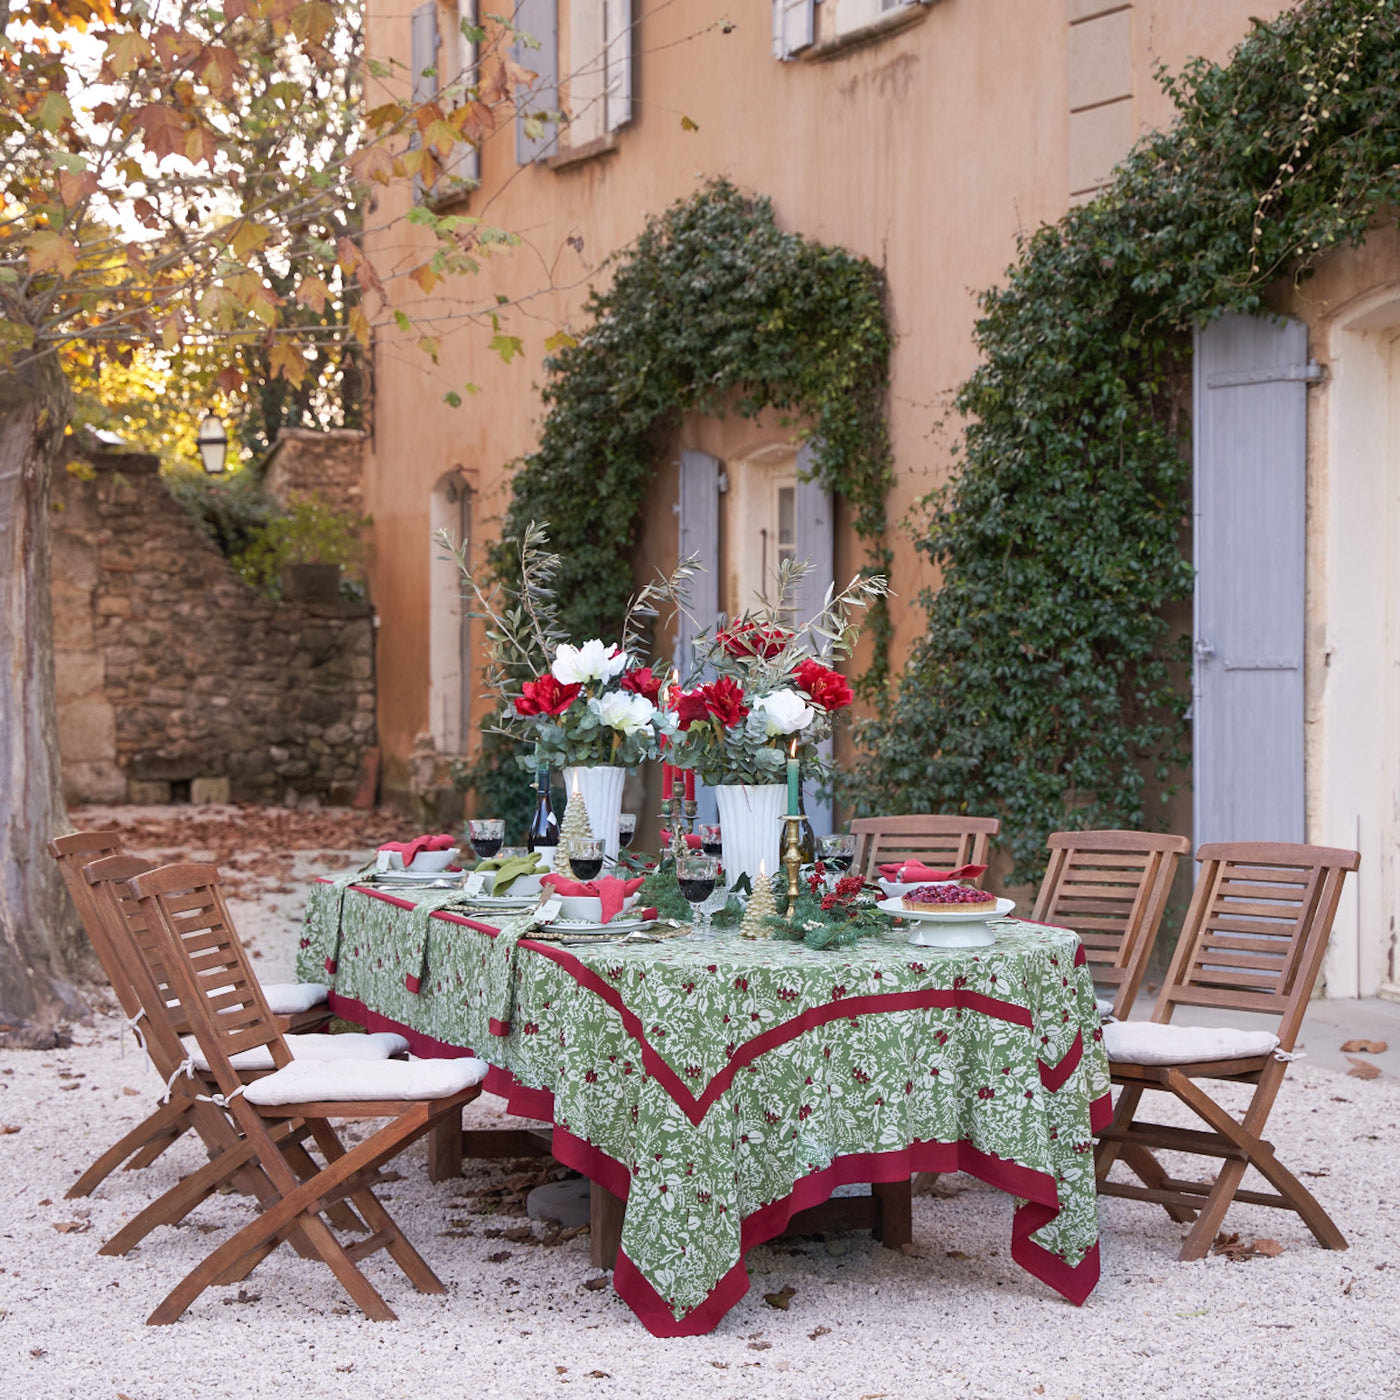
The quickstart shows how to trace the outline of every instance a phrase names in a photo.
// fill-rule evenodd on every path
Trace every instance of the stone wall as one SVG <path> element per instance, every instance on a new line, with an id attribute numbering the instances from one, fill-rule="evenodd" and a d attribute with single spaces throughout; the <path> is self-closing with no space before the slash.
<path id="1" fill-rule="evenodd" d="M 52 582 L 60 742 L 68 801 L 228 801 L 283 802 L 307 796 L 348 803 L 358 789 L 375 734 L 373 619 L 369 606 L 355 602 L 303 603 L 274 601 L 248 587 L 164 488 L 153 455 L 96 454 L 89 465 L 58 472 L 54 487 Z"/>
<path id="2" fill-rule="evenodd" d="M 324 431 L 307 429 L 281 428 L 264 463 L 263 487 L 284 508 L 296 497 L 316 494 L 337 510 L 362 515 L 364 511 L 363 477 L 366 434 L 358 430 L 340 429 Z"/>

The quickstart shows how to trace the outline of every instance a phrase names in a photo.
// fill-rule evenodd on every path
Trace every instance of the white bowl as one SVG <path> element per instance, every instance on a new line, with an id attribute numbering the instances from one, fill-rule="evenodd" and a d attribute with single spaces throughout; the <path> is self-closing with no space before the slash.
<path id="1" fill-rule="evenodd" d="M 422 873 L 440 872 L 446 870 L 448 866 L 454 863 L 460 854 L 460 848 L 454 847 L 446 850 L 420 851 L 408 868 L 413 872 Z"/>
<path id="2" fill-rule="evenodd" d="M 510 884 L 504 892 L 506 896 L 513 898 L 521 898 L 537 896 L 542 892 L 542 873 L 533 875 L 519 875 Z M 493 870 L 480 872 L 483 878 L 485 893 L 494 895 L 497 872 Z"/>
<path id="3" fill-rule="evenodd" d="M 564 920 L 596 923 L 602 920 L 601 900 L 596 897 L 560 896 L 561 908 L 559 917 Z M 624 898 L 622 908 L 623 912 L 632 909 L 639 897 L 636 893 Z"/>

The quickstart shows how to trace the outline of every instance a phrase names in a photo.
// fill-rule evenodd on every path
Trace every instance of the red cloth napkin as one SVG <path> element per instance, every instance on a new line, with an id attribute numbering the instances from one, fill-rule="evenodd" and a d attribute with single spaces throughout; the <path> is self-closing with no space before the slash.
<path id="1" fill-rule="evenodd" d="M 626 880 L 613 877 L 604 877 L 594 881 L 582 882 L 569 880 L 557 874 L 550 874 L 543 877 L 542 884 L 562 896 L 599 898 L 601 907 L 601 922 L 607 923 L 621 911 L 625 898 L 635 893 L 644 882 L 645 876 Z"/>
<path id="2" fill-rule="evenodd" d="M 969 864 L 952 870 L 937 870 L 913 860 L 901 863 L 881 864 L 878 868 L 881 877 L 890 882 L 923 884 L 966 879 L 975 880 L 981 877 L 988 868 L 984 865 Z"/>
<path id="3" fill-rule="evenodd" d="M 684 839 L 687 848 L 697 850 L 702 848 L 702 839 L 700 835 L 686 832 Z M 663 828 L 660 833 L 663 847 L 668 849 L 672 841 L 672 833 L 667 829 Z"/>
<path id="4" fill-rule="evenodd" d="M 378 849 L 382 851 L 396 851 L 402 853 L 404 869 L 408 869 L 421 851 L 438 851 L 450 849 L 455 843 L 454 837 L 450 834 L 445 833 L 437 835 L 423 835 L 406 842 L 388 842 L 381 845 Z"/>

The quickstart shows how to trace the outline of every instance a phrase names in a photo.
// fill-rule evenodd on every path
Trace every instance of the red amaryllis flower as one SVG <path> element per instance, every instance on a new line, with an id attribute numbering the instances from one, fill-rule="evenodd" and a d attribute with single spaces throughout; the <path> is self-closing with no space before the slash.
<path id="1" fill-rule="evenodd" d="M 808 694 L 814 704 L 829 712 L 851 705 L 853 701 L 853 691 L 845 677 L 811 659 L 806 659 L 796 669 L 794 676 L 797 685 Z"/>
<path id="2" fill-rule="evenodd" d="M 659 695 L 663 681 L 662 677 L 654 675 L 651 667 L 633 669 L 622 675 L 620 683 L 622 689 L 642 696 L 655 705 L 659 703 Z"/>
<path id="3" fill-rule="evenodd" d="M 779 654 L 792 639 L 792 633 L 778 627 L 764 628 L 751 621 L 740 621 L 730 628 L 717 632 L 715 639 L 727 654 L 734 657 L 759 657 L 770 659 Z"/>
<path id="4" fill-rule="evenodd" d="M 548 715 L 559 715 L 565 712 L 583 689 L 580 683 L 562 684 L 549 672 L 537 680 L 524 682 L 522 686 L 522 695 L 513 701 L 518 713 L 523 716 Z"/>
<path id="5" fill-rule="evenodd" d="M 709 713 L 706 705 L 705 688 L 702 687 L 690 692 L 672 692 L 672 702 L 677 718 L 677 727 L 682 730 L 688 730 L 694 722 L 706 720 Z"/>
<path id="6" fill-rule="evenodd" d="M 744 702 L 743 689 L 731 678 L 726 676 L 701 687 L 707 710 L 727 728 L 735 727 L 750 713 L 749 708 Z"/>

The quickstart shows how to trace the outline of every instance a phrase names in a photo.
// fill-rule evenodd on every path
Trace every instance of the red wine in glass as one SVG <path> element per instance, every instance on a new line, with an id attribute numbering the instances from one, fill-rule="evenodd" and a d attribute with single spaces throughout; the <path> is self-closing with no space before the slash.
<path id="1" fill-rule="evenodd" d="M 472 839 L 471 844 L 476 855 L 481 859 L 488 859 L 495 856 L 500 850 L 503 844 L 503 838 L 495 838 L 477 837 Z"/>
<path id="2" fill-rule="evenodd" d="M 575 876 L 581 881 L 590 881 L 598 877 L 601 873 L 604 861 L 602 857 L 590 858 L 575 856 L 570 856 L 570 866 Z"/>
<path id="3" fill-rule="evenodd" d="M 722 836 L 720 826 L 715 824 L 702 824 L 700 830 L 702 844 L 701 848 L 704 854 L 717 858 L 722 856 L 723 852 Z"/>
<path id="4" fill-rule="evenodd" d="M 692 878 L 681 878 L 678 882 L 682 895 L 692 904 L 701 904 L 713 894 L 716 882 L 714 877 L 706 878 Z"/>

